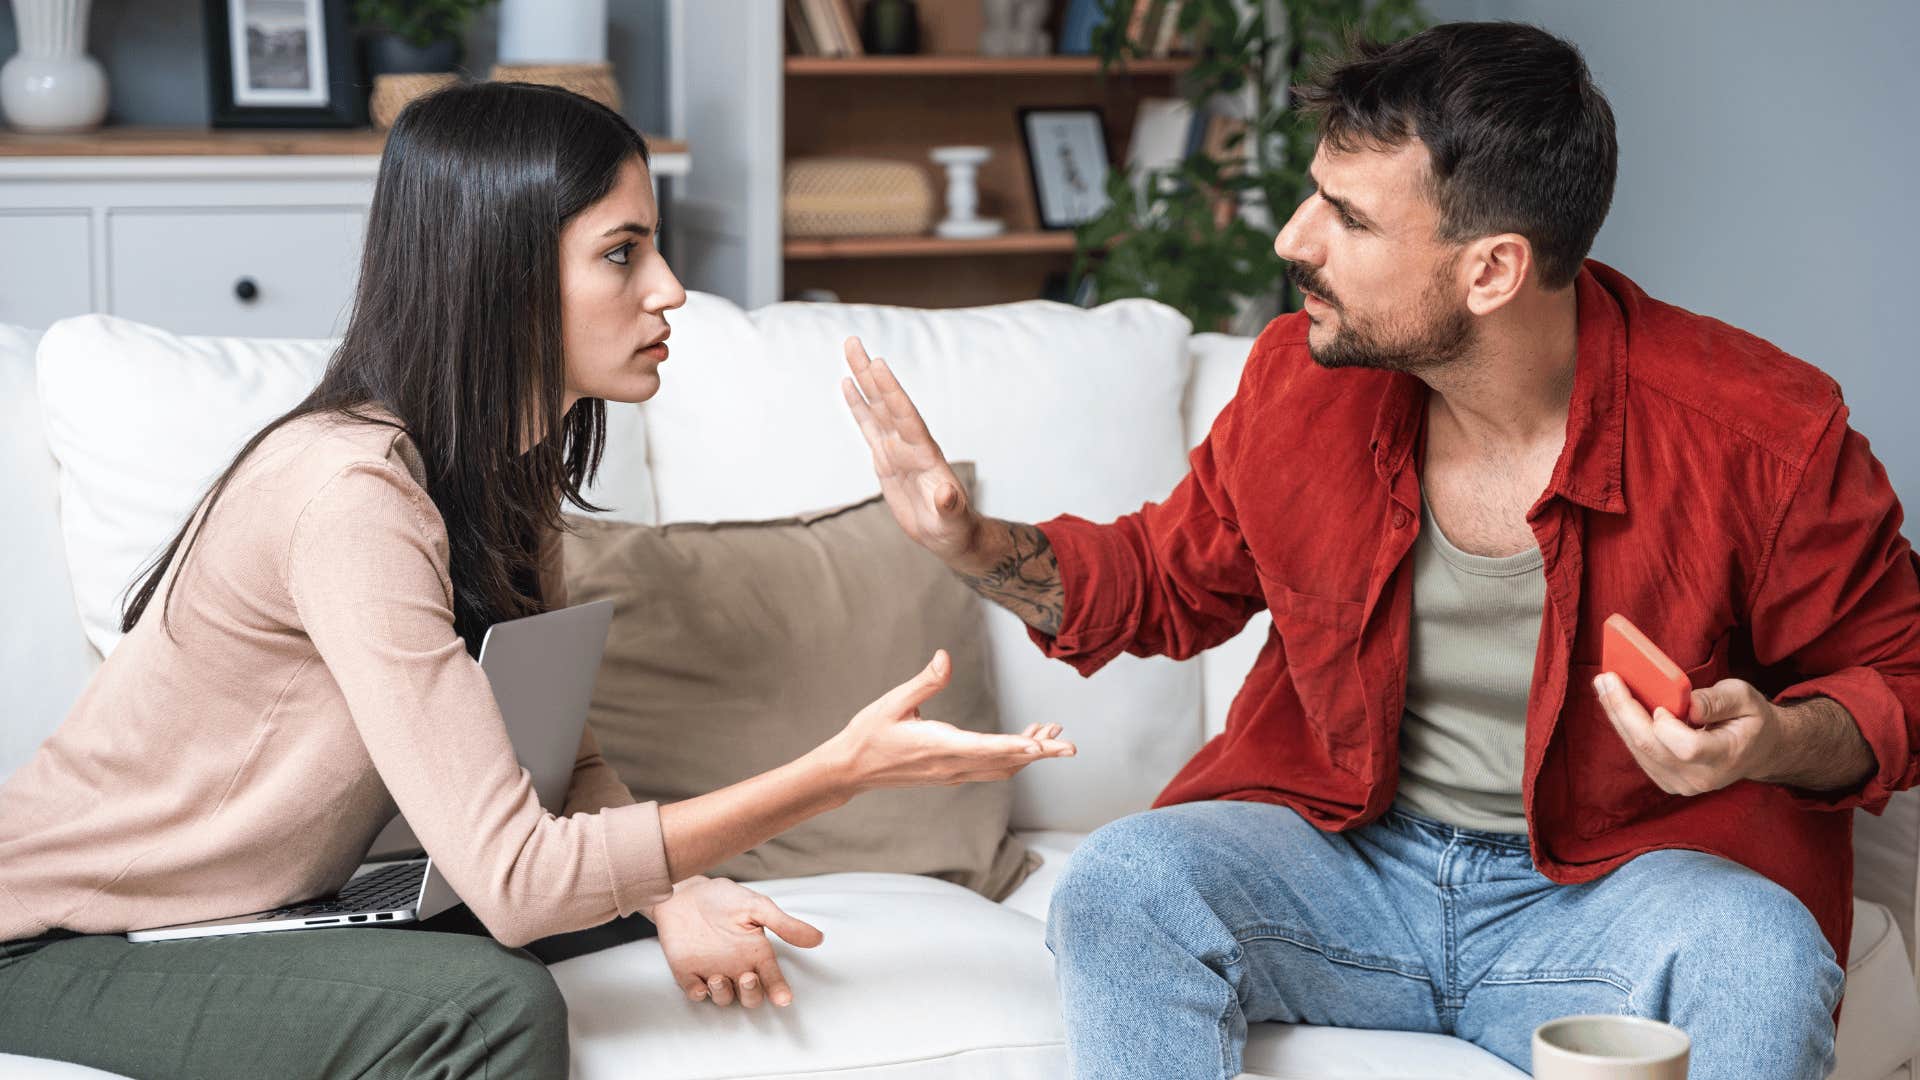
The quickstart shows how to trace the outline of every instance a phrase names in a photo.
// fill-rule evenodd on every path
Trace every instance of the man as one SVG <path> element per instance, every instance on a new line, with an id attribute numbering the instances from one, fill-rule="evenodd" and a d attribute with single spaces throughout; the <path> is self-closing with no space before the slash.
<path id="1" fill-rule="evenodd" d="M 1920 738 L 1920 561 L 1901 534 L 1899 504 L 1829 378 L 1750 335 L 1650 298 L 1614 269 L 1584 260 L 1610 202 L 1617 157 L 1612 115 L 1575 49 L 1541 30 L 1515 24 L 1451 24 L 1357 55 L 1301 93 L 1322 124 L 1311 195 L 1276 238 L 1306 310 L 1274 320 L 1257 341 L 1238 389 L 1169 498 L 1104 526 L 1065 516 L 1036 527 L 980 517 L 890 371 L 850 341 L 848 398 L 898 521 L 979 590 L 1023 616 L 1044 651 L 1088 674 L 1121 652 L 1187 657 L 1231 637 L 1262 607 L 1275 626 L 1227 721 L 1148 811 L 1110 824 L 1085 841 L 1057 883 L 1049 923 L 1076 1077 L 1169 1079 L 1236 1075 L 1249 1020 L 1453 1033 L 1526 1068 L 1532 1027 L 1560 1014 L 1625 1012 L 1667 1019 L 1693 1035 L 1695 1078 L 1826 1076 L 1850 927 L 1851 813 L 1915 782 Z M 1620 611 L 1684 666 L 1694 688 L 1689 721 L 1646 709 L 1599 667 L 1602 622 Z"/>

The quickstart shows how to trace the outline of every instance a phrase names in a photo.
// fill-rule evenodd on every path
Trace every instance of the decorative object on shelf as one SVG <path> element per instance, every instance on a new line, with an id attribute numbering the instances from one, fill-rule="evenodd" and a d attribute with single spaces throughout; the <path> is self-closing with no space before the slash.
<path id="1" fill-rule="evenodd" d="M 784 174 L 784 232 L 789 237 L 918 235 L 926 233 L 933 221 L 934 195 L 925 169 L 895 160 L 841 157 L 799 158 L 788 162 Z"/>
<path id="2" fill-rule="evenodd" d="M 607 48 L 608 34 L 607 0 L 500 0 L 496 62 L 509 65 L 601 63 L 609 59 Z"/>
<path id="3" fill-rule="evenodd" d="M 1311 188 L 1306 172 L 1316 148 L 1313 122 L 1288 109 L 1288 88 L 1304 70 L 1341 50 L 1347 34 L 1356 30 L 1378 41 L 1392 41 L 1417 31 L 1427 22 L 1417 0 L 1289 0 L 1283 13 L 1235 0 L 1182 0 L 1174 33 L 1191 37 L 1200 56 L 1184 89 L 1195 113 L 1184 159 L 1171 169 L 1149 168 L 1155 182 L 1138 182 L 1119 169 L 1106 181 L 1110 200 L 1102 213 L 1076 230 L 1075 276 L 1092 278 L 1097 304 L 1125 297 L 1153 297 L 1185 313 L 1197 330 L 1255 332 L 1275 314 L 1299 305 L 1272 250 L 1274 232 Z M 1156 43 L 1115 32 L 1109 22 L 1093 35 L 1105 68 L 1148 54 Z M 1130 0 L 1102 0 L 1116 9 Z"/>
<path id="4" fill-rule="evenodd" d="M 977 217 L 979 195 L 976 180 L 978 167 L 991 158 L 991 149 L 983 146 L 945 146 L 934 148 L 930 153 L 931 159 L 945 168 L 947 173 L 946 203 L 948 216 L 935 227 L 938 236 L 957 239 L 977 239 L 998 235 L 1006 229 L 1003 220 Z"/>
<path id="5" fill-rule="evenodd" d="M 981 0 L 984 26 L 980 36 L 980 52 L 989 56 L 1037 56 L 1050 54 L 1052 39 L 1044 28 L 1051 6 L 1050 0 Z"/>
<path id="6" fill-rule="evenodd" d="M 1099 216 L 1109 206 L 1109 158 L 1103 115 L 1098 108 L 1020 109 L 1020 123 L 1041 227 L 1048 229 L 1072 228 Z"/>
<path id="7" fill-rule="evenodd" d="M 366 40 L 368 71 L 374 75 L 455 72 L 462 58 L 462 38 L 472 15 L 493 0 L 354 0 L 354 17 Z M 252 7 L 270 3 L 297 8 L 315 0 L 234 0 Z"/>
<path id="8" fill-rule="evenodd" d="M 19 51 L 0 68 L 0 106 L 12 127 L 28 132 L 77 132 L 97 128 L 108 111 L 108 85 L 103 67 L 84 50 L 91 0 L 13 0 Z"/>
<path id="9" fill-rule="evenodd" d="M 415 98 L 457 82 L 461 76 L 452 72 L 426 72 L 406 74 L 383 74 L 375 76 L 369 104 L 370 119 L 375 127 L 381 130 L 390 129 L 402 109 Z"/>
<path id="10" fill-rule="evenodd" d="M 366 97 L 359 84 L 353 41 L 348 31 L 347 0 L 204 0 L 203 6 L 212 127 L 358 127 L 365 124 Z"/>
<path id="11" fill-rule="evenodd" d="M 490 75 L 491 80 L 528 82 L 560 86 L 596 101 L 617 112 L 622 108 L 620 90 L 610 62 L 594 63 L 544 64 L 495 64 Z"/>
<path id="12" fill-rule="evenodd" d="M 864 52 L 860 31 L 847 0 L 786 0 L 787 21 L 797 55 L 837 57 L 861 56 Z"/>
<path id="13" fill-rule="evenodd" d="M 865 52 L 872 55 L 910 55 L 919 52 L 919 28 L 918 13 L 913 0 L 867 0 L 860 26 L 860 39 Z"/>

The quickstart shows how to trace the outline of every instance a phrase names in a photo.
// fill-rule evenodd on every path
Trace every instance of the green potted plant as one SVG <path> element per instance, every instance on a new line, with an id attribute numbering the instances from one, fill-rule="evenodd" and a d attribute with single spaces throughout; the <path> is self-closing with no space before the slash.
<path id="1" fill-rule="evenodd" d="M 367 70 L 370 75 L 450 72 L 456 70 L 462 58 L 462 38 L 471 16 L 493 0 L 354 0 L 355 21 L 367 36 Z"/>
<path id="2" fill-rule="evenodd" d="M 1195 62 L 1182 87 L 1197 112 L 1222 103 L 1235 103 L 1245 126 L 1219 146 L 1198 148 L 1173 168 L 1140 178 L 1118 168 L 1108 175 L 1109 208 L 1076 229 L 1075 288 L 1089 284 L 1094 302 L 1137 296 L 1161 300 L 1186 314 L 1197 330 L 1229 330 L 1240 311 L 1251 311 L 1253 327 L 1300 303 L 1284 279 L 1285 264 L 1272 253 L 1273 233 L 1311 189 L 1307 171 L 1315 150 L 1314 125 L 1288 106 L 1295 75 L 1340 52 L 1351 32 L 1388 42 L 1421 30 L 1427 22 L 1416 0 L 1287 0 L 1283 15 L 1271 17 L 1266 3 L 1237 0 L 1184 0 L 1178 15 L 1179 33 L 1194 45 Z M 1102 0 L 1105 15 L 1092 44 L 1105 69 L 1147 53 L 1144 46 L 1125 37 L 1133 0 Z"/>

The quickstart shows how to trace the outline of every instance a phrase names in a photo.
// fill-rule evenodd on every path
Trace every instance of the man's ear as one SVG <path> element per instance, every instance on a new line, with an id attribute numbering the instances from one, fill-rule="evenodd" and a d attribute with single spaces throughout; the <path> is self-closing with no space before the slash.
<path id="1" fill-rule="evenodd" d="M 1461 271 L 1467 286 L 1467 305 L 1473 315 L 1482 316 L 1492 313 L 1510 302 L 1525 285 L 1535 270 L 1530 242 L 1523 236 L 1512 232 L 1480 238 L 1467 245 L 1463 253 Z"/>

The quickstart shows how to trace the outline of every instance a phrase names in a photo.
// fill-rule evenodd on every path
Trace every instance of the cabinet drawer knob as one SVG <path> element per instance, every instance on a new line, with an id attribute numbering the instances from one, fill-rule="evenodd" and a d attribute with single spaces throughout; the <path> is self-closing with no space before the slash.
<path id="1" fill-rule="evenodd" d="M 257 298 L 259 291 L 256 283 L 251 277 L 243 277 L 236 282 L 234 289 L 234 294 L 241 302 L 251 302 Z"/>

